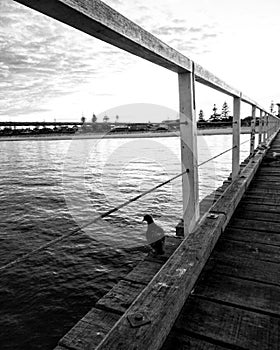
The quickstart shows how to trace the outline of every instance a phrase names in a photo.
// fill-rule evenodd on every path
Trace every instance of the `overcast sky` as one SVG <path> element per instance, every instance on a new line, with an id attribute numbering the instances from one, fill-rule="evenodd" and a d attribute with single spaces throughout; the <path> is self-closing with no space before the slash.
<path id="1" fill-rule="evenodd" d="M 36 12 L 11 0 L 0 0 L 0 120 L 80 120 L 82 114 L 89 120 L 93 112 L 101 117 L 107 111 L 112 121 L 117 110 L 121 121 L 129 120 L 129 113 L 121 115 L 122 109 L 115 110 L 116 106 L 137 103 L 152 103 L 178 111 L 178 86 L 176 74 L 127 53 Z M 280 0 L 158 0 L 105 0 L 106 3 L 168 44 L 261 104 L 264 108 L 269 108 L 271 101 L 280 102 L 279 73 Z M 203 109 L 207 118 L 215 102 L 219 108 L 226 99 L 231 107 L 231 99 L 224 95 L 210 92 L 210 89 L 197 87 L 197 110 Z M 167 110 L 157 118 L 167 119 L 175 116 Z M 139 116 L 133 121 L 145 121 L 153 119 L 151 115 Z M 244 107 L 243 113 L 246 117 L 250 110 Z"/>

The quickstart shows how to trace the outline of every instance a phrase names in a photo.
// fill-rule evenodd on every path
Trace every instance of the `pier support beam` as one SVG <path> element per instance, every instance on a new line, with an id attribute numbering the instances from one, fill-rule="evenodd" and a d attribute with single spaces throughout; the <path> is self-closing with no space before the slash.
<path id="1" fill-rule="evenodd" d="M 241 97 L 234 97 L 233 110 L 233 140 L 232 161 L 232 180 L 233 180 L 238 176 L 240 169 L 240 122 L 241 102 Z"/>
<path id="2" fill-rule="evenodd" d="M 181 149 L 182 171 L 187 171 L 182 178 L 183 200 L 184 235 L 186 236 L 192 232 L 199 218 L 199 201 L 198 180 L 197 157 L 197 134 L 195 108 L 195 96 L 194 85 L 195 83 L 194 72 L 189 73 L 178 73 L 179 85 L 180 120 L 181 145 Z"/>

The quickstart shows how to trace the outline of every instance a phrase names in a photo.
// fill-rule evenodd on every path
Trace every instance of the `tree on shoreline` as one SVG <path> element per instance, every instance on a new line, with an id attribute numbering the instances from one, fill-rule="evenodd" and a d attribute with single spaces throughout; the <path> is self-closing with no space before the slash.
<path id="1" fill-rule="evenodd" d="M 224 120 L 226 119 L 227 121 L 229 117 L 229 108 L 227 102 L 225 101 L 222 107 L 221 115 L 221 119 Z"/>
<path id="2" fill-rule="evenodd" d="M 206 120 L 204 118 L 204 113 L 202 109 L 199 111 L 199 115 L 198 122 L 202 123 L 200 122 L 206 122 Z"/>
<path id="3" fill-rule="evenodd" d="M 103 117 L 103 121 L 106 123 L 108 123 L 108 122 L 110 118 L 106 115 Z"/>

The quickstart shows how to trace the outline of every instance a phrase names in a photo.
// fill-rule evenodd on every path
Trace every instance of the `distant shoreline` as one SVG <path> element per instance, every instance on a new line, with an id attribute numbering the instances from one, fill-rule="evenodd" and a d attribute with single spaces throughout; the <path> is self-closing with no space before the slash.
<path id="1" fill-rule="evenodd" d="M 178 137 L 180 132 L 157 132 L 159 133 L 151 132 L 144 132 L 142 133 L 113 134 L 107 133 L 106 134 L 100 133 L 101 134 L 93 133 L 82 134 L 78 133 L 74 134 L 47 135 L 32 135 L 28 136 L 24 135 L 12 136 L 0 136 L 0 141 L 38 141 L 57 140 L 90 139 L 100 139 L 104 138 L 108 139 L 123 138 L 145 138 L 168 137 Z M 232 134 L 232 128 L 213 128 L 209 129 L 197 129 L 199 135 L 223 135 Z M 250 134 L 250 127 L 241 127 L 241 134 Z"/>

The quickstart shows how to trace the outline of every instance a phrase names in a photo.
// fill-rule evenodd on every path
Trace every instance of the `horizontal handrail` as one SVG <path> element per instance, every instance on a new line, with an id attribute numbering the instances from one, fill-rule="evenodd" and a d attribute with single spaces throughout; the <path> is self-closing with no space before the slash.
<path id="1" fill-rule="evenodd" d="M 194 73 L 196 81 L 231 96 L 241 98 L 242 101 L 254 106 L 270 115 L 273 115 L 264 108 L 235 88 L 231 86 L 198 64 L 169 46 L 144 29 L 99 0 L 54 0 L 50 1 L 40 0 L 14 0 L 73 27 L 79 30 L 133 54 L 177 73 L 192 72 Z"/>

